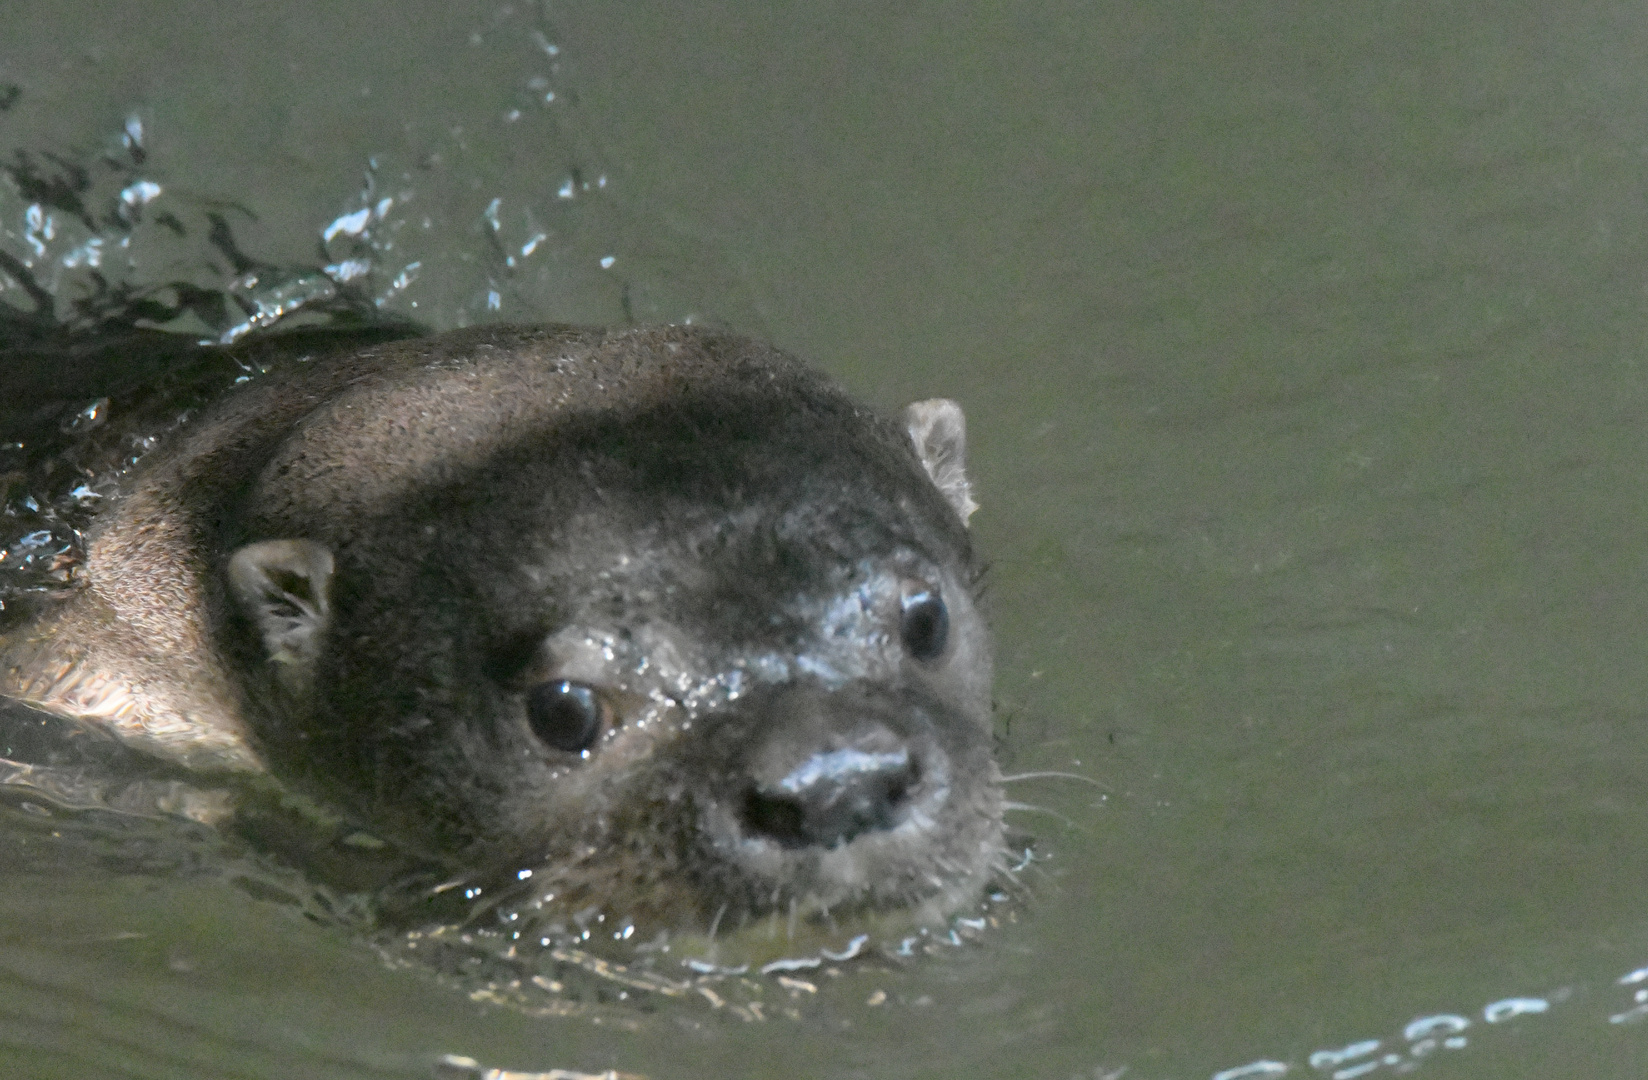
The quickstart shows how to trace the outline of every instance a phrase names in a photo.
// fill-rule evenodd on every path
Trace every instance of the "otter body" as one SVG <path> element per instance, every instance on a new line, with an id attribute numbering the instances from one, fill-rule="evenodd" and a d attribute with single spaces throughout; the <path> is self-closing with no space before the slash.
<path id="1" fill-rule="evenodd" d="M 973 897 L 1001 859 L 1002 805 L 989 728 L 990 646 L 973 602 L 961 411 L 950 401 L 918 402 L 898 424 L 871 413 L 792 359 L 749 341 L 684 327 L 625 333 L 548 328 L 472 330 L 303 358 L 230 392 L 142 459 L 88 530 L 81 587 L 0 639 L 0 694 L 115 737 L 131 748 L 232 788 L 236 775 L 280 783 L 467 883 L 557 911 L 597 905 L 710 932 L 726 918 L 919 908 L 947 912 Z"/>

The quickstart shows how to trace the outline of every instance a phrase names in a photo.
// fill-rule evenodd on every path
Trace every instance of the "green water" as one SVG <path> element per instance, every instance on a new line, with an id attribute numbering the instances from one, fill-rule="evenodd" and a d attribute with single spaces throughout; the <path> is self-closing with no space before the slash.
<path id="1" fill-rule="evenodd" d="M 241 242 L 271 258 L 311 259 L 326 224 L 355 208 L 368 158 L 413 177 L 404 243 L 429 261 L 404 310 L 443 326 L 485 317 L 482 209 L 496 196 L 515 252 L 541 223 L 555 235 L 503 291 L 498 317 L 719 319 L 812 359 L 882 406 L 945 393 L 967 406 L 999 654 L 998 689 L 1008 771 L 1077 771 L 1105 785 L 1031 781 L 1013 788 L 1045 853 L 1019 921 L 980 944 L 838 990 L 829 1001 L 759 1024 L 670 1007 L 637 1012 L 632 1030 L 488 1007 L 212 876 L 11 876 L 0 882 L 0 1057 L 17 1077 L 425 1077 L 446 1052 L 517 1070 L 614 1068 L 663 1080 L 732 1076 L 1197 1078 L 1268 1059 L 1302 1076 L 1368 1075 L 1633 1077 L 1648 1066 L 1648 1033 L 1621 978 L 1648 963 L 1648 713 L 1642 628 L 1648 621 L 1648 452 L 1648 9 L 1621 3 L 1412 4 L 556 4 L 545 23 L 500 4 L 114 5 L 10 0 L 0 12 L 0 83 L 21 91 L 0 122 L 0 149 L 98 148 L 139 113 L 153 172 L 175 193 L 242 204 Z M 554 192 L 575 166 L 610 180 L 563 218 Z"/>

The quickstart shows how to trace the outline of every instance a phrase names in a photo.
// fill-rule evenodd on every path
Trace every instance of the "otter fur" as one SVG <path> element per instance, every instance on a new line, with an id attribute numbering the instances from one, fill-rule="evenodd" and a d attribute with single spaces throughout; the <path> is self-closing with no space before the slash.
<path id="1" fill-rule="evenodd" d="M 79 587 L 0 637 L 0 694 L 229 788 L 241 777 L 281 785 L 467 884 L 561 912 L 591 905 L 698 931 L 775 912 L 804 917 L 909 909 L 945 913 L 971 900 L 1001 861 L 1003 805 L 989 727 L 991 648 L 974 601 L 962 411 L 945 399 L 916 403 L 896 422 L 870 411 L 790 357 L 745 339 L 689 327 L 618 332 L 553 327 L 476 329 L 301 357 L 226 394 L 147 453 L 88 528 Z"/>

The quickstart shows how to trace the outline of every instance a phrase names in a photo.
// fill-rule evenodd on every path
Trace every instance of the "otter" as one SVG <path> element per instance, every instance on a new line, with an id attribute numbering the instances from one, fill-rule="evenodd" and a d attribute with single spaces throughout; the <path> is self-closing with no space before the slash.
<path id="1" fill-rule="evenodd" d="M 568 327 L 471 329 L 301 356 L 232 390 L 163 438 L 117 482 L 87 530 L 79 586 L 0 636 L 0 694 L 212 783 L 273 782 L 436 868 L 468 898 L 488 892 L 551 913 L 597 908 L 700 934 L 777 912 L 790 920 L 909 910 L 940 917 L 975 899 L 1003 861 L 1003 804 L 990 727 L 991 648 L 975 599 L 963 411 L 948 399 L 915 403 L 895 422 L 860 405 L 820 375 L 775 349 L 724 333 L 680 326 L 618 333 Z"/>

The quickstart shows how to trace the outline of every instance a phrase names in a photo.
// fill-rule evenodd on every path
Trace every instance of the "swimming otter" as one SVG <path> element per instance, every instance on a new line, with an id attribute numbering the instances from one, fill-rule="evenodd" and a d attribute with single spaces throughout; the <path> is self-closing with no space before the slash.
<path id="1" fill-rule="evenodd" d="M 303 358 L 234 390 L 147 454 L 87 531 L 83 586 L 0 639 L 0 695 L 113 734 L 127 745 L 205 776 L 263 775 L 339 812 L 372 834 L 447 869 L 470 895 L 503 891 L 539 910 L 601 908 L 698 932 L 773 912 L 795 917 L 910 908 L 942 914 L 975 897 L 1002 857 L 1002 801 L 989 730 L 990 647 L 973 599 L 962 411 L 951 401 L 917 402 L 898 425 L 864 409 L 805 367 L 764 345 L 684 326 L 620 333 L 553 327 L 475 329 Z"/>

